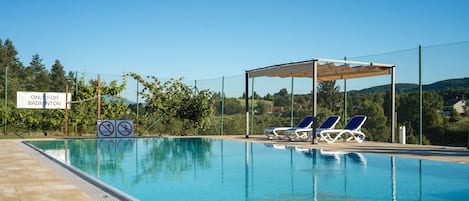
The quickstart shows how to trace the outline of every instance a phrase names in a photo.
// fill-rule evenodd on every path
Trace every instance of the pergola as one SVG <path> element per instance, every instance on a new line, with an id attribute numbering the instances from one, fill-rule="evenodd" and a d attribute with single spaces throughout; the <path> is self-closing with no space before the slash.
<path id="1" fill-rule="evenodd" d="M 308 77 L 312 78 L 312 88 L 313 104 L 312 108 L 313 124 L 313 133 L 315 133 L 318 125 L 316 116 L 317 110 L 317 82 L 320 81 L 343 80 L 366 77 L 385 75 L 391 74 L 391 138 L 394 143 L 394 134 L 396 126 L 395 101 L 395 65 L 391 64 L 385 64 L 366 62 L 344 60 L 322 59 L 316 58 L 311 60 L 289 63 L 274 65 L 245 71 L 245 87 L 246 94 L 245 98 L 246 108 L 246 139 L 249 135 L 249 83 L 248 82 L 249 78 L 260 77 L 264 76 L 271 77 L 279 77 L 283 78 L 292 77 Z M 312 144 L 317 143 L 316 135 L 312 135 L 313 137 Z"/>

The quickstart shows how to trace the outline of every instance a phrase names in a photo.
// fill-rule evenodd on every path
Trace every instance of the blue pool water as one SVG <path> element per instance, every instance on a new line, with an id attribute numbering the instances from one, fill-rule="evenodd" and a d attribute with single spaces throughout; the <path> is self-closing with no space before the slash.
<path id="1" fill-rule="evenodd" d="M 469 200 L 469 164 L 463 164 L 411 159 L 371 154 L 349 153 L 268 145 L 256 143 L 198 138 L 143 138 L 139 139 L 75 140 L 45 141 L 32 141 L 31 144 L 65 163 L 81 170 L 96 178 L 141 200 L 271 200 L 406 200 Z"/>

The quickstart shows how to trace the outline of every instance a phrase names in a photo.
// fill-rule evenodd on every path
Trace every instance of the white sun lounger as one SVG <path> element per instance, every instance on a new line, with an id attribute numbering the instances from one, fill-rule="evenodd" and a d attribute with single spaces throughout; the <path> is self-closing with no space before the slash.
<path id="1" fill-rule="evenodd" d="M 269 127 L 264 130 L 264 134 L 266 135 L 268 139 L 275 139 L 273 138 L 282 139 L 286 135 L 279 133 L 277 132 L 282 131 L 284 132 L 288 130 L 293 128 L 291 127 Z M 306 128 L 311 127 L 312 123 L 313 123 L 312 118 L 313 120 L 312 116 L 307 116 L 296 126 L 298 127 L 293 127 L 294 128 Z"/>
<path id="2" fill-rule="evenodd" d="M 311 134 L 313 129 L 311 128 L 291 128 L 286 131 L 286 134 L 288 138 L 292 141 L 296 140 L 297 139 L 301 139 L 302 141 L 306 141 L 312 136 Z M 333 129 L 340 119 L 340 116 L 334 115 L 325 120 L 320 127 L 316 129 L 316 135 L 321 131 L 327 129 Z"/>
<path id="3" fill-rule="evenodd" d="M 347 141 L 354 140 L 359 143 L 363 142 L 366 136 L 361 130 L 362 125 L 363 125 L 367 118 L 365 115 L 357 115 L 352 117 L 352 118 L 343 129 L 326 129 L 319 132 L 320 138 L 324 140 L 328 143 L 333 143 L 337 141 L 339 139 L 344 139 L 344 141 Z"/>

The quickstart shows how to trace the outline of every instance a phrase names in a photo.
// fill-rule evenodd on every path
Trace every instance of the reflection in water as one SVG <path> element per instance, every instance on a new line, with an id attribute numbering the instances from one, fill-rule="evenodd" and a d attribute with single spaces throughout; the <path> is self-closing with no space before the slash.
<path id="1" fill-rule="evenodd" d="M 377 155 L 302 148 L 298 147 L 266 145 L 248 142 L 225 141 L 202 138 L 144 138 L 138 139 L 67 140 L 63 141 L 36 141 L 31 143 L 61 160 L 78 168 L 142 200 L 321 200 L 464 200 L 469 194 L 469 168 L 467 164 L 442 163 Z"/>
<path id="2" fill-rule="evenodd" d="M 422 173 L 421 175 L 422 171 L 422 160 L 419 160 L 419 174 L 420 172 L 419 177 L 419 201 L 422 201 Z"/>
<path id="3" fill-rule="evenodd" d="M 249 164 L 249 156 L 251 153 L 249 151 L 249 143 L 247 142 L 245 142 L 245 166 L 244 170 L 245 174 L 244 175 L 244 199 L 247 200 L 249 199 Z"/>
<path id="4" fill-rule="evenodd" d="M 135 183 L 139 183 L 143 180 L 150 181 L 163 177 L 181 177 L 184 172 L 191 170 L 195 172 L 200 168 L 206 168 L 210 166 L 211 147 L 212 143 L 210 139 L 194 138 L 170 139 L 164 138 L 166 139 L 149 139 L 142 142 L 140 151 L 142 151 L 141 159 L 137 162 L 139 165 L 138 173 L 135 178 Z"/>
<path id="5" fill-rule="evenodd" d="M 392 188 L 391 193 L 392 191 L 392 195 L 391 196 L 393 201 L 396 201 L 396 176 L 395 157 L 392 156 L 391 159 L 391 177 L 392 185 L 391 183 Z"/>
<path id="6" fill-rule="evenodd" d="M 343 160 L 345 161 L 348 158 L 352 160 L 352 162 L 362 165 L 364 167 L 366 167 L 366 158 L 360 153 L 351 152 L 335 151 L 330 151 L 321 149 L 319 150 L 321 157 L 323 157 L 327 160 L 334 161 L 338 164 L 340 164 L 342 159 Z"/>

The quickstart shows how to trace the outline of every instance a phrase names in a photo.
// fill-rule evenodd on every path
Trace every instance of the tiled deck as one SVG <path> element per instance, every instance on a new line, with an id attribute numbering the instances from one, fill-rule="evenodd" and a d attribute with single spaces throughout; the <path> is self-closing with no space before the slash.
<path id="1" fill-rule="evenodd" d="M 104 191 L 88 183 L 61 166 L 53 162 L 34 150 L 21 143 L 21 140 L 0 140 L 0 201 L 19 200 L 25 201 L 56 200 L 78 201 L 87 200 L 117 200 Z M 464 163 L 469 164 L 469 150 L 464 147 L 422 146 L 416 145 L 407 145 L 384 143 L 369 142 L 359 143 L 343 143 L 327 144 L 323 142 L 314 145 L 309 142 L 291 142 L 283 140 L 269 140 L 262 136 L 251 136 L 247 138 L 239 136 L 209 136 L 212 138 L 219 138 L 252 142 L 279 144 L 283 145 L 332 150 L 355 152 L 375 153 L 405 157 L 452 162 Z"/>
<path id="2" fill-rule="evenodd" d="M 5 201 L 10 200 L 35 201 L 44 200 L 93 200 L 89 196 L 45 165 L 44 163 L 38 160 L 23 149 L 13 140 L 0 140 L 0 199 Z"/>
<path id="3" fill-rule="evenodd" d="M 90 184 L 78 176 L 52 161 L 48 159 L 43 155 L 23 144 L 18 140 L 0 140 L 0 201 L 43 201 L 62 200 L 73 201 L 96 200 L 118 200 L 102 190 Z"/>

